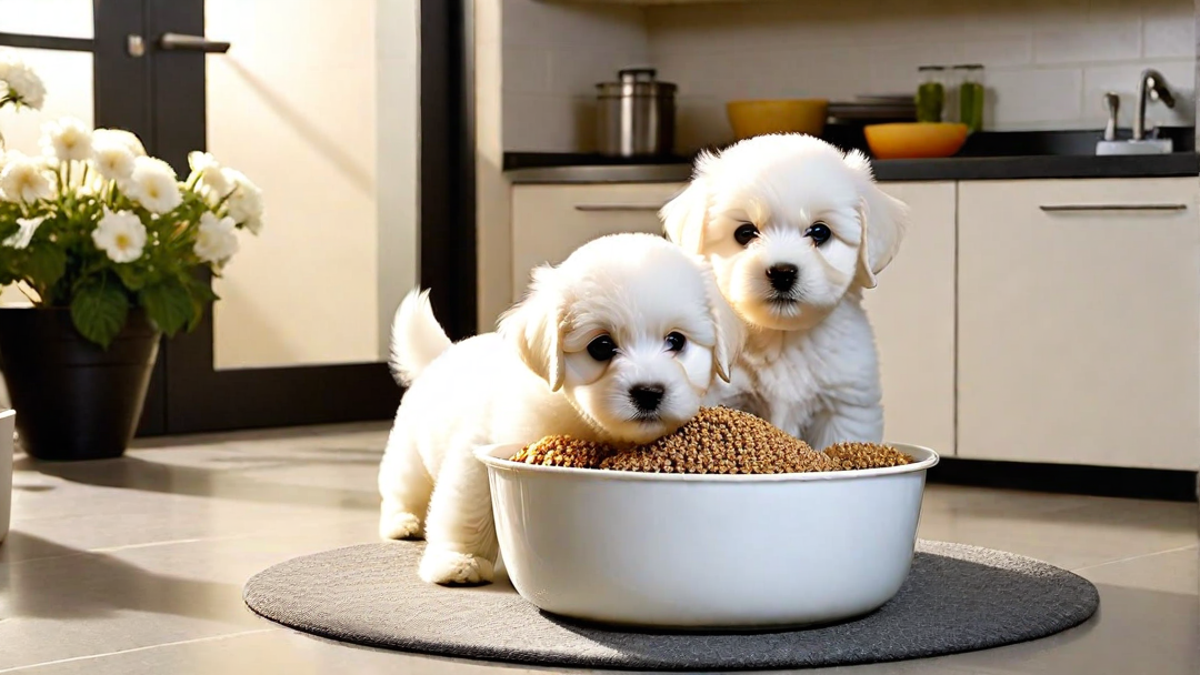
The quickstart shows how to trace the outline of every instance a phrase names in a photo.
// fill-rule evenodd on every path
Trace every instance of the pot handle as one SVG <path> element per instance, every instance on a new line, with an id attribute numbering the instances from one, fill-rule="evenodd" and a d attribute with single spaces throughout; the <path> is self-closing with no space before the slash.
<path id="1" fill-rule="evenodd" d="M 653 82 L 656 78 L 656 69 L 652 68 L 630 68 L 626 69 L 622 69 L 618 71 L 618 78 L 622 83 L 641 82 Z"/>

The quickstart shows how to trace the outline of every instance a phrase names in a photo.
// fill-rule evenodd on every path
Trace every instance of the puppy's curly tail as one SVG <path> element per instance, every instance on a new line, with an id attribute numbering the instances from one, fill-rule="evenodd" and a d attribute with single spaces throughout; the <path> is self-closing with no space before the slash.
<path id="1" fill-rule="evenodd" d="M 402 301 L 394 317 L 391 337 L 389 367 L 396 382 L 405 387 L 410 386 L 430 364 L 451 346 L 452 342 L 434 316 L 428 296 L 430 291 L 414 289 Z"/>

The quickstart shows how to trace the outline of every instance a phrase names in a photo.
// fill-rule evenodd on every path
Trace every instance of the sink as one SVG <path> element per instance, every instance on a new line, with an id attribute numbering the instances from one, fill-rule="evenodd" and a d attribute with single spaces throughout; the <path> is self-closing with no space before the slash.
<path id="1" fill-rule="evenodd" d="M 1154 139 L 1132 140 L 1098 141 L 1096 147 L 1096 155 L 1101 156 L 1124 155 L 1159 155 L 1172 153 L 1174 147 L 1172 138 L 1155 138 Z"/>

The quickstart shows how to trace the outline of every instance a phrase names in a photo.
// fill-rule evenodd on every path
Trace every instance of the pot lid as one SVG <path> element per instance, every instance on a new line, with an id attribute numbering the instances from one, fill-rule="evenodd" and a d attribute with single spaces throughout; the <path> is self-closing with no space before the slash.
<path id="1" fill-rule="evenodd" d="M 673 83 L 658 81 L 656 69 L 647 67 L 619 69 L 617 81 L 599 83 L 595 85 L 601 96 L 645 95 L 668 95 L 674 93 L 677 86 Z"/>

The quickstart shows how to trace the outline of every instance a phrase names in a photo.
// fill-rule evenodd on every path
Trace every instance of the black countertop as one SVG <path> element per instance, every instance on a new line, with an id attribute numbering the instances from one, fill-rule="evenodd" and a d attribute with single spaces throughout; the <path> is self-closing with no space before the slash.
<path id="1" fill-rule="evenodd" d="M 1162 128 L 1162 134 L 1173 139 L 1177 152 L 1161 155 L 1097 156 L 1093 154 L 1099 131 L 1005 132 L 984 132 L 974 136 L 957 156 L 943 159 L 872 160 L 876 176 L 879 181 L 929 181 L 1200 176 L 1200 156 L 1195 152 L 1194 129 L 1190 127 Z M 505 152 L 504 169 L 511 182 L 527 184 L 548 183 L 685 182 L 690 178 L 692 158 L 679 156 L 632 160 L 577 153 L 531 153 Z M 844 148 L 863 145 L 852 136 L 832 141 Z"/>
<path id="2" fill-rule="evenodd" d="M 1126 156 L 1028 156 L 1006 157 L 961 157 L 941 159 L 901 160 L 873 160 L 876 179 L 882 182 L 910 181 L 1006 180 L 1025 179 L 1200 176 L 1200 155 L 1188 152 L 1163 155 Z M 542 162 L 540 166 L 510 169 L 506 174 L 513 184 L 673 182 L 687 182 L 691 176 L 691 162 L 619 164 L 610 163 L 586 164 L 575 161 L 555 166 Z"/>

